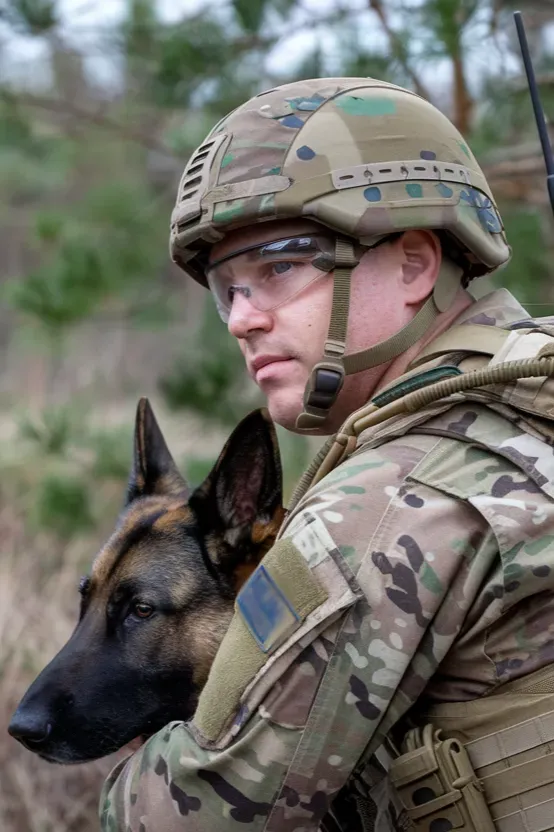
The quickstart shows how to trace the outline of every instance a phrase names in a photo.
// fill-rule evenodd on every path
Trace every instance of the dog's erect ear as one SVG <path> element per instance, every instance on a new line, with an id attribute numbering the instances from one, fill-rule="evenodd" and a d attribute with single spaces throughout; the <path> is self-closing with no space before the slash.
<path id="1" fill-rule="evenodd" d="M 134 455 L 127 493 L 127 504 L 140 497 L 155 495 L 188 498 L 189 490 L 168 449 L 149 402 L 147 398 L 141 398 L 137 406 L 134 442 Z"/>
<path id="2" fill-rule="evenodd" d="M 214 467 L 202 485 L 198 487 L 189 500 L 189 505 L 196 514 L 202 531 L 219 535 L 234 549 L 244 549 L 244 543 L 253 557 L 257 552 L 260 557 L 271 544 L 284 516 L 282 504 L 282 472 L 277 437 L 267 409 L 255 410 L 241 421 L 228 440 Z M 218 559 L 218 554 L 209 552 L 214 559 Z M 220 557 L 225 557 L 222 550 Z"/>

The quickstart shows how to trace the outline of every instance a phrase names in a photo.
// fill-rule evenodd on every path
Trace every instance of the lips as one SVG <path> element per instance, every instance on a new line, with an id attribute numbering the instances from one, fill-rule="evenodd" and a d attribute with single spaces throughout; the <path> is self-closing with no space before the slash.
<path id="1" fill-rule="evenodd" d="M 279 361 L 288 361 L 290 360 L 288 355 L 260 355 L 251 362 L 250 366 L 252 373 L 256 373 L 264 367 L 267 367 L 268 364 L 273 364 Z"/>
<path id="2" fill-rule="evenodd" d="M 265 355 L 261 355 L 254 359 L 250 364 L 251 374 L 255 377 L 260 370 L 270 364 L 288 361 L 290 360 L 290 356 Z"/>

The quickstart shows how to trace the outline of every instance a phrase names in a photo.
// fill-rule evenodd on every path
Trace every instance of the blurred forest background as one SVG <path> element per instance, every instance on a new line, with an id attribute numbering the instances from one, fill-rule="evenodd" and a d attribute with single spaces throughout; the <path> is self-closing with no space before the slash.
<path id="1" fill-rule="evenodd" d="M 241 359 L 203 291 L 185 281 L 166 255 L 169 219 L 180 174 L 188 157 L 220 117 L 258 91 L 295 78 L 338 75 L 375 76 L 414 88 L 442 108 L 469 139 L 498 198 L 514 251 L 513 262 L 493 279 L 511 289 L 538 315 L 554 311 L 554 239 L 542 158 L 511 17 L 515 3 L 503 0 L 172 0 L 0 0 L 0 465 L 0 828 L 5 832 L 91 832 L 98 829 L 96 809 L 101 781 L 116 758 L 74 768 L 58 767 L 37 760 L 5 735 L 9 715 L 27 685 L 70 635 L 78 608 L 77 582 L 112 526 L 121 503 L 130 460 L 133 417 L 138 395 L 149 395 L 175 455 L 193 483 L 202 480 L 234 423 L 259 402 L 243 371 Z M 554 0 L 520 0 L 547 116 L 554 113 Z M 310 442 L 280 433 L 288 489 L 314 450 Z"/>

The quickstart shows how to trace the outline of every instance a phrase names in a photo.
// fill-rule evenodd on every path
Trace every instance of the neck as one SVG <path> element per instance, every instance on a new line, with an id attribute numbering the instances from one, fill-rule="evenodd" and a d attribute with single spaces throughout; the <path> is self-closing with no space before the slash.
<path id="1" fill-rule="evenodd" d="M 405 352 L 392 361 L 385 372 L 381 377 L 372 395 L 405 373 L 407 368 L 422 349 L 439 335 L 450 327 L 459 315 L 474 303 L 474 298 L 465 290 L 461 289 L 452 305 L 446 312 L 440 314 L 431 328 L 420 340 Z"/>

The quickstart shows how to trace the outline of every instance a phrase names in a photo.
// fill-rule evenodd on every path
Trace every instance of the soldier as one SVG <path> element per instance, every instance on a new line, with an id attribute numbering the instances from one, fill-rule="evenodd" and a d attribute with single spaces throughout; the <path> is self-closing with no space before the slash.
<path id="1" fill-rule="evenodd" d="M 303 479 L 275 545 L 238 596 L 235 613 L 191 723 L 172 723 L 110 773 L 101 800 L 102 830 L 215 832 L 242 829 L 286 832 L 415 829 L 429 832 L 554 829 L 554 767 L 548 758 L 554 725 L 548 702 L 554 687 L 549 668 L 554 652 L 554 438 L 542 356 L 552 350 L 552 331 L 534 321 L 505 289 L 475 301 L 467 290 L 470 281 L 503 265 L 510 255 L 502 223 L 484 175 L 462 136 L 439 110 L 408 90 L 369 78 L 328 78 L 285 85 L 256 96 L 222 120 L 192 156 L 181 181 L 171 229 L 171 255 L 184 272 L 211 290 L 222 319 L 239 343 L 249 373 L 265 394 L 272 419 L 290 430 L 333 436 Z M 489 383 L 456 393 L 482 369 Z M 518 361 L 515 381 L 505 368 L 505 361 Z"/>

